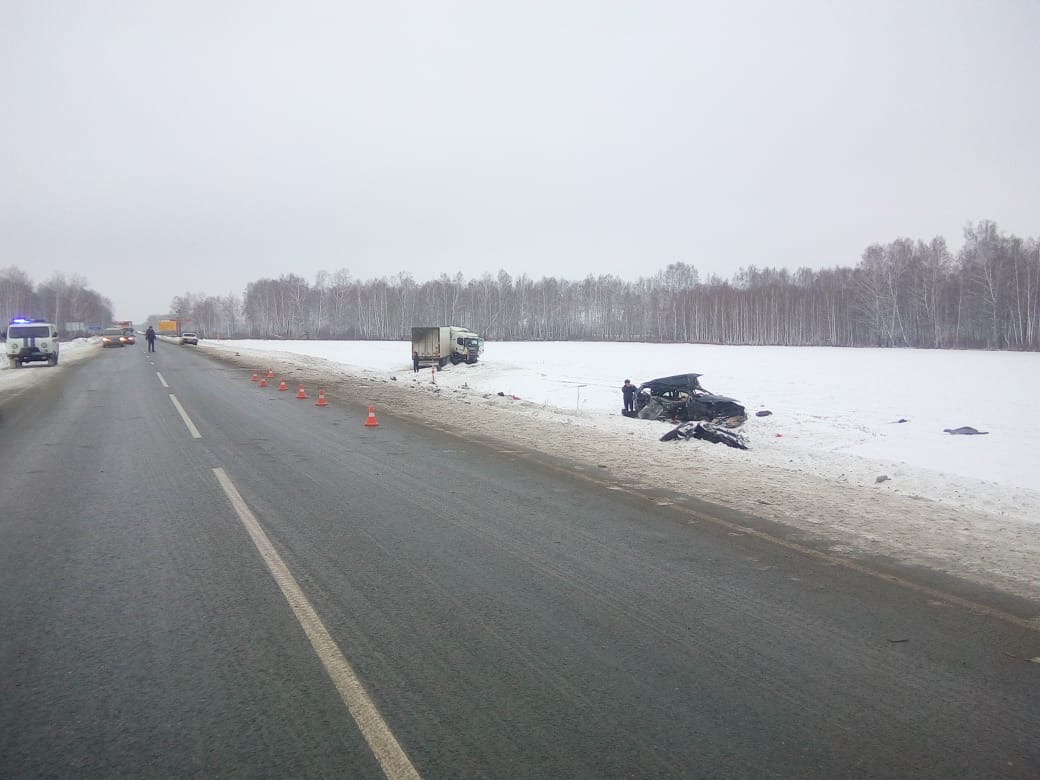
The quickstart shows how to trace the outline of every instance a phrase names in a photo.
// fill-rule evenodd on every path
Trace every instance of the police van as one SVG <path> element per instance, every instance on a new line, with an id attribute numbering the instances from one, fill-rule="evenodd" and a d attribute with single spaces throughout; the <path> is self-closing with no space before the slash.
<path id="1" fill-rule="evenodd" d="M 57 365 L 59 353 L 59 340 L 56 326 L 43 320 L 34 320 L 23 318 L 14 318 L 7 327 L 5 354 L 9 362 L 9 368 L 17 368 L 28 362 L 45 361 L 51 366 Z"/>

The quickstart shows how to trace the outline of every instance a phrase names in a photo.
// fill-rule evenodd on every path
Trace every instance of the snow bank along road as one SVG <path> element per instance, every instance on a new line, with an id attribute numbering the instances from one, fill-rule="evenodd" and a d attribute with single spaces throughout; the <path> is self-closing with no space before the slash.
<path id="1" fill-rule="evenodd" d="M 845 474 L 784 469 L 778 450 L 764 457 L 761 449 L 744 452 L 702 443 L 661 444 L 657 439 L 668 427 L 613 414 L 609 418 L 469 389 L 464 368 L 443 372 L 435 386 L 424 373 L 416 379 L 403 365 L 400 371 L 376 370 L 268 349 L 248 349 L 239 342 L 203 342 L 202 350 L 245 367 L 273 366 L 280 376 L 325 386 L 331 400 L 377 404 L 379 411 L 407 417 L 433 427 L 494 441 L 499 446 L 521 448 L 573 464 L 573 469 L 612 483 L 616 489 L 638 490 L 659 500 L 691 504 L 701 500 L 783 526 L 792 540 L 805 540 L 839 555 L 861 561 L 887 559 L 906 565 L 925 568 L 1040 604 L 1040 536 L 1035 518 L 1024 519 L 1033 505 L 1027 499 L 1016 515 L 1014 502 L 1027 491 L 1002 491 L 1009 497 L 989 513 L 979 506 L 964 506 L 912 493 L 896 493 L 865 479 L 848 481 Z M 1003 494 L 999 486 L 990 485 L 987 499 Z"/>

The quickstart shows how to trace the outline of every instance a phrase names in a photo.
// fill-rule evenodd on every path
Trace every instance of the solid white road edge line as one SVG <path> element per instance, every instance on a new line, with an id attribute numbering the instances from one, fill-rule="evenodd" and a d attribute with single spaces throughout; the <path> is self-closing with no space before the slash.
<path id="1" fill-rule="evenodd" d="M 197 439 L 201 438 L 201 434 L 188 415 L 174 394 L 170 394 L 169 397 L 178 412 L 193 438 Z"/>
<path id="2" fill-rule="evenodd" d="M 161 384 L 164 388 L 168 388 L 169 386 L 162 375 L 161 372 L 157 371 L 156 370 L 156 374 Z"/>
<path id="3" fill-rule="evenodd" d="M 286 599 L 362 734 L 389 780 L 419 779 L 419 775 L 364 688 L 349 662 L 338 647 L 281 557 L 224 470 L 218 466 L 213 472 Z"/>

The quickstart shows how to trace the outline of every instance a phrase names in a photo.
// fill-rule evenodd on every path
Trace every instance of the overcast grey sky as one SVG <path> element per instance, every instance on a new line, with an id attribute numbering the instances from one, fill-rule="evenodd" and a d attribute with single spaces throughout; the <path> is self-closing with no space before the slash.
<path id="1" fill-rule="evenodd" d="M 252 279 L 294 272 L 312 281 L 317 271 L 346 268 L 360 279 L 410 272 L 418 281 L 459 271 L 469 278 L 489 272 L 577 278 L 609 273 L 633 280 L 679 260 L 727 278 L 743 266 L 853 266 L 870 242 L 943 235 L 957 249 L 965 222 L 989 217 L 1017 235 L 1040 235 L 1040 2 L 1033 0 L 902 2 L 607 2 L 518 0 L 507 2 L 201 2 L 0 0 L 0 268 L 16 264 L 39 283 L 57 271 L 81 274 L 128 319 L 166 311 L 174 294 L 241 292 Z"/>

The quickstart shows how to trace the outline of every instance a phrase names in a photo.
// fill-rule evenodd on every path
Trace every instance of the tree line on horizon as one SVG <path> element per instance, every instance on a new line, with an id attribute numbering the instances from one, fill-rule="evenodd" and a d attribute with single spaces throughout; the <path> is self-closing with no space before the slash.
<path id="1" fill-rule="evenodd" d="M 80 335 L 83 329 L 77 328 L 71 334 L 66 327 L 70 324 L 98 324 L 104 327 L 113 322 L 113 308 L 110 300 L 88 286 L 87 280 L 78 274 L 66 275 L 58 272 L 42 283 L 34 284 L 27 274 L 18 267 L 13 266 L 0 270 L 0 323 L 6 324 L 16 317 L 25 317 L 43 319 L 56 325 L 63 335 Z"/>
<path id="2" fill-rule="evenodd" d="M 189 292 L 172 299 L 171 314 L 185 319 L 205 338 L 303 338 L 407 341 L 414 325 L 464 325 L 491 340 L 562 340 L 637 341 L 750 345 L 948 348 L 1040 351 L 1040 240 L 1003 234 L 994 222 L 984 221 L 966 226 L 963 247 L 954 256 L 941 236 L 927 242 L 903 238 L 867 247 L 857 266 L 796 270 L 748 267 L 726 280 L 713 275 L 702 281 L 695 265 L 679 262 L 634 282 L 607 275 L 572 281 L 546 277 L 536 281 L 523 274 L 514 278 L 504 270 L 467 281 L 460 273 L 420 283 L 407 274 L 366 280 L 354 279 L 348 271 L 320 272 L 313 283 L 293 273 L 250 281 L 241 295 L 213 296 Z M 6 272 L 0 272 L 0 314 L 4 311 Z"/>

